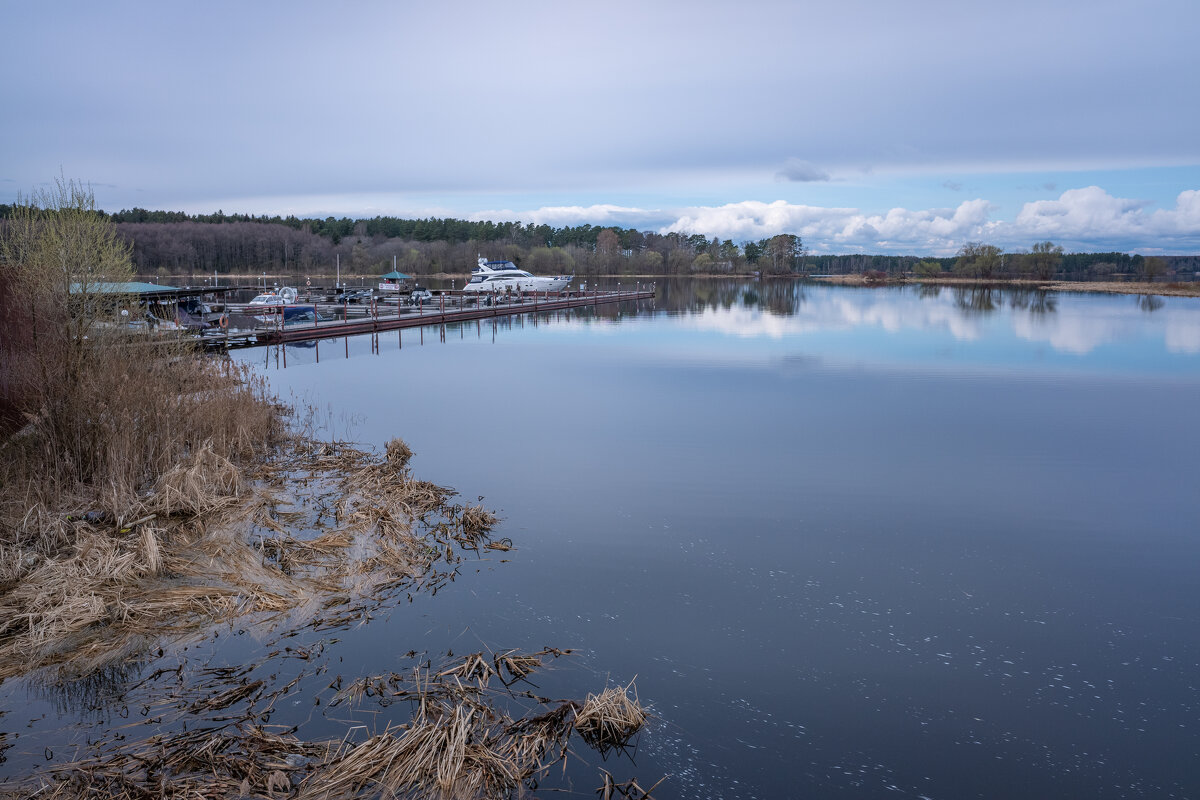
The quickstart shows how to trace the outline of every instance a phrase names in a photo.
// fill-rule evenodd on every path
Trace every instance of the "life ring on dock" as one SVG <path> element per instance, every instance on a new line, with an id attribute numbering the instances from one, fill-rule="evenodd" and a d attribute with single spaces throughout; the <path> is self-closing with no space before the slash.
<path id="1" fill-rule="evenodd" d="M 222 314 L 218 322 L 219 326 L 223 329 L 227 329 L 229 324 L 228 315 Z"/>

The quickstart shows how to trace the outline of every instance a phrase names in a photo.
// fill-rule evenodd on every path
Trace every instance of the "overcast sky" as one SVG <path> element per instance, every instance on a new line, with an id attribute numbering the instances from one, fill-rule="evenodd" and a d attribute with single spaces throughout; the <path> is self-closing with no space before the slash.
<path id="1" fill-rule="evenodd" d="M 1090 0 L 757 2 L 380 2 L 30 3 L 0 0 L 0 202 L 8 202 L 60 174 L 90 182 L 101 207 L 316 216 L 443 216 L 675 230 L 743 241 L 785 232 L 800 234 L 812 252 L 953 253 L 966 240 L 983 240 L 1016 250 L 1048 238 L 1071 249 L 1200 254 L 1200 3 L 1195 0 Z"/>

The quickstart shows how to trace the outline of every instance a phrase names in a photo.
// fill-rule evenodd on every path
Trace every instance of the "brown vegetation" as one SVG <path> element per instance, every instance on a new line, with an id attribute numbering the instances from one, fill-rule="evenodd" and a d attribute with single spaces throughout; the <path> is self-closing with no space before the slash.
<path id="1" fill-rule="evenodd" d="M 584 742 L 599 749 L 621 746 L 645 723 L 646 713 L 624 688 L 590 697 L 586 703 L 546 700 L 526 691 L 494 690 L 488 684 L 501 657 L 476 653 L 452 663 L 361 678 L 335 693 L 327 705 L 367 709 L 400 701 L 410 703 L 413 716 L 404 724 L 391 724 L 355 743 L 357 725 L 337 740 L 304 741 L 291 730 L 265 722 L 270 712 L 291 686 L 267 692 L 259 682 L 244 682 L 234 670 L 214 677 L 189 709 L 212 718 L 197 727 L 116 743 L 92 755 L 55 768 L 39 783 L 0 792 L 0 797 L 13 797 L 37 784 L 40 798 L 73 798 L 83 795 L 121 800 L 206 797 L 289 797 L 310 800 L 346 800 L 371 797 L 460 799 L 513 797 L 570 756 L 569 741 L 587 726 Z M 604 770 L 600 796 L 650 798 L 635 779 L 619 784 Z M 524 676 L 542 667 L 545 658 L 566 655 L 566 651 L 548 650 L 503 656 L 521 663 Z M 241 701 L 246 707 L 236 714 L 213 714 Z M 531 706 L 524 714 L 513 714 L 517 699 Z"/>
<path id="2" fill-rule="evenodd" d="M 170 341 L 132 338 L 111 323 L 119 305 L 100 286 L 128 275 L 128 261 L 80 187 L 60 181 L 57 190 L 19 208 L 0 241 L 0 279 L 9 290 L 2 301 L 26 310 L 19 329 L 0 346 L 0 392 L 15 421 L 0 440 L 0 682 L 19 676 L 68 694 L 122 672 L 130 662 L 177 661 L 120 692 L 138 693 L 150 738 L 112 731 L 89 742 L 88 754 L 67 765 L 54 764 L 0 788 L 0 796 L 144 798 L 201 797 L 488 797 L 509 795 L 567 755 L 566 740 L 576 728 L 593 747 L 623 747 L 646 719 L 637 701 L 605 693 L 582 705 L 521 695 L 545 708 L 516 720 L 490 698 L 489 680 L 500 679 L 507 697 L 557 650 L 478 654 L 441 669 L 331 683 L 331 704 L 403 699 L 413 701 L 413 717 L 360 742 L 306 742 L 268 722 L 277 701 L 295 691 L 305 672 L 281 686 L 252 672 L 286 657 L 310 660 L 322 644 L 273 651 L 251 666 L 187 671 L 180 645 L 211 633 L 214 623 L 235 620 L 245 629 L 291 637 L 303 627 L 319 632 L 359 624 L 401 591 L 436 591 L 454 577 L 464 554 L 511 549 L 511 542 L 489 537 L 498 519 L 480 506 L 454 506 L 452 491 L 412 476 L 410 447 L 396 438 L 380 457 L 345 444 L 315 442 L 288 430 L 282 410 L 251 375 Z"/>

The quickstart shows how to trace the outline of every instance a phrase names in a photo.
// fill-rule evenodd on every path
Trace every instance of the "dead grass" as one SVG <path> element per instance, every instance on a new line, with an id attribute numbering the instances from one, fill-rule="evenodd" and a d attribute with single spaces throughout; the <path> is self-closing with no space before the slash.
<path id="1" fill-rule="evenodd" d="M 153 736 L 136 742 L 123 724 L 88 744 L 89 755 L 69 764 L 55 764 L 0 788 L 0 797 L 78 798 L 357 797 L 495 797 L 511 795 L 567 754 L 566 741 L 576 731 L 588 742 L 628 741 L 634 712 L 617 700 L 587 703 L 586 728 L 575 727 L 581 706 L 570 700 L 555 705 L 525 693 L 538 712 L 516 719 L 494 701 L 491 682 L 500 681 L 506 698 L 557 652 L 478 654 L 439 669 L 364 678 L 338 688 L 331 703 L 412 702 L 413 716 L 361 742 L 304 742 L 290 729 L 266 725 L 276 703 L 296 690 L 304 671 L 282 686 L 251 676 L 255 665 L 185 675 L 183 660 L 127 687 L 129 666 L 163 658 L 163 648 L 206 637 L 215 623 L 236 621 L 245 631 L 276 630 L 285 638 L 305 627 L 320 631 L 362 624 L 378 606 L 402 591 L 436 591 L 454 576 L 465 553 L 511 549 L 510 540 L 491 541 L 496 516 L 480 507 L 451 505 L 454 492 L 411 475 L 412 450 L 400 439 L 389 442 L 382 458 L 345 444 L 321 444 L 287 434 L 285 415 L 249 370 L 197 355 L 179 340 L 132 340 L 109 323 L 126 298 L 68 291 L 77 280 L 95 286 L 128 272 L 127 253 L 111 244 L 111 230 L 76 185 L 59 185 L 61 197 L 10 221 L 0 236 L 0 399 L 5 437 L 0 443 L 0 681 L 19 676 L 82 698 L 139 692 Z M 315 658 L 313 649 L 286 647 L 259 662 Z M 64 259 L 63 241 L 91 242 Z M 105 271 L 71 266 L 92 264 L 105 246 Z"/>
<path id="2" fill-rule="evenodd" d="M 1123 282 L 1109 281 L 1056 281 L 1046 284 L 1044 288 L 1065 292 L 1086 292 L 1141 295 L 1181 296 L 1200 297 L 1200 282 L 1178 283 Z"/>
<path id="3" fill-rule="evenodd" d="M 404 441 L 398 438 L 389 441 L 386 446 L 386 457 L 388 462 L 394 469 L 401 470 L 407 469 L 410 460 L 413 455 L 412 451 Z"/>
<path id="4" fill-rule="evenodd" d="M 107 514 L 66 519 L 38 506 L 27 515 L 26 526 L 44 525 L 51 535 L 16 537 L 0 546 L 0 679 L 51 666 L 70 674 L 79 674 L 125 658 L 156 638 L 188 635 L 217 621 L 249 615 L 255 625 L 305 624 L 322 629 L 361 623 L 373 607 L 402 589 L 436 591 L 449 580 L 465 552 L 480 553 L 497 518 L 481 508 L 452 505 L 453 491 L 413 477 L 406 465 L 412 452 L 398 439 L 390 447 L 391 457 L 380 458 L 352 446 L 295 439 L 278 450 L 273 465 L 256 464 L 256 479 L 207 443 L 165 473 L 134 505 L 142 516 L 131 520 L 111 520 Z M 402 469 L 397 467 L 396 452 L 404 452 Z"/>
<path id="5" fill-rule="evenodd" d="M 625 749 L 632 737 L 645 725 L 646 713 L 637 698 L 632 682 L 625 686 L 610 687 L 597 695 L 589 694 L 575 718 L 574 727 L 588 744 L 603 754 L 613 749 Z"/>
<path id="6" fill-rule="evenodd" d="M 580 731 L 593 725 L 620 733 L 622 748 L 637 731 L 629 729 L 635 718 L 644 723 L 647 715 L 630 695 L 632 685 L 591 697 L 582 705 L 572 700 L 550 701 L 525 693 L 491 690 L 488 678 L 499 674 L 495 664 L 505 659 L 535 670 L 567 652 L 550 649 L 532 653 L 471 654 L 454 662 L 415 670 L 407 675 L 394 673 L 365 677 L 339 691 L 330 705 L 347 703 L 363 710 L 403 700 L 411 705 L 411 717 L 403 723 L 390 722 L 358 743 L 354 727 L 339 740 L 303 741 L 293 730 L 270 726 L 261 720 L 294 683 L 268 692 L 263 683 L 244 677 L 255 667 L 211 669 L 186 711 L 207 716 L 186 729 L 140 738 L 120 736 L 108 750 L 54 768 L 20 786 L 0 788 L 0 798 L 23 796 L 37 786 L 39 797 L 63 798 L 87 796 L 124 800 L 147 798 L 286 797 L 308 800 L 347 800 L 378 797 L 447 800 L 518 797 L 545 778 L 551 768 L 569 758 L 573 736 L 594 747 L 598 743 Z M 596 792 L 603 797 L 650 798 L 635 779 L 618 783 L 608 771 L 601 770 L 603 784 Z M 257 709 L 229 716 L 224 713 L 234 705 L 258 703 Z M 533 703 L 526 713 L 514 714 L 514 698 Z"/>
<path id="7" fill-rule="evenodd" d="M 208 513 L 235 501 L 244 492 L 242 471 L 228 458 L 214 451 L 211 441 L 206 441 L 200 448 L 189 455 L 186 460 L 173 466 L 156 481 L 146 505 L 153 513 L 168 516 L 182 514 L 196 516 Z"/>

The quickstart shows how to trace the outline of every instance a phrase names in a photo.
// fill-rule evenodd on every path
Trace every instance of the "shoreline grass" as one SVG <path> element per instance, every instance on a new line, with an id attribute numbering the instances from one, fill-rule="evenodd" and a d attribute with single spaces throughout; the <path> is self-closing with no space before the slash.
<path id="1" fill-rule="evenodd" d="M 316 661 L 329 633 L 362 624 L 405 592 L 436 592 L 456 577 L 462 561 L 512 549 L 510 540 L 491 538 L 498 518 L 480 506 L 453 504 L 454 491 L 413 476 L 410 447 L 394 438 L 380 455 L 346 443 L 321 443 L 295 430 L 295 417 L 270 395 L 263 379 L 225 359 L 201 355 L 179 341 L 155 340 L 134 348 L 115 321 L 121 302 L 87 288 L 129 277 L 128 257 L 80 185 L 60 181 L 55 189 L 19 206 L 0 232 L 0 544 L 0 683 L 43 686 L 66 710 L 80 704 L 97 716 L 74 760 L 33 765 L 0 784 L 0 797 L 97 798 L 284 796 L 323 798 L 516 796 L 547 769 L 545 758 L 564 759 L 577 703 L 566 701 L 519 720 L 488 699 L 490 679 L 501 679 L 505 696 L 548 702 L 514 689 L 559 650 L 501 653 L 463 668 L 372 678 L 358 695 L 340 697 L 341 676 L 333 701 L 411 700 L 413 715 L 359 744 L 298 739 L 299 726 L 270 726 L 277 701 L 307 689 L 329 662 L 286 679 L 288 660 Z M 235 625 L 263 640 L 290 641 L 245 666 L 189 667 L 187 647 Z M 132 696 L 140 699 L 143 720 L 107 728 L 116 701 L 128 712 Z M 142 723 L 154 734 L 139 741 L 125 732 Z M 0 733 L 0 762 L 13 743 Z M 628 731 L 628 716 L 609 727 Z"/>

